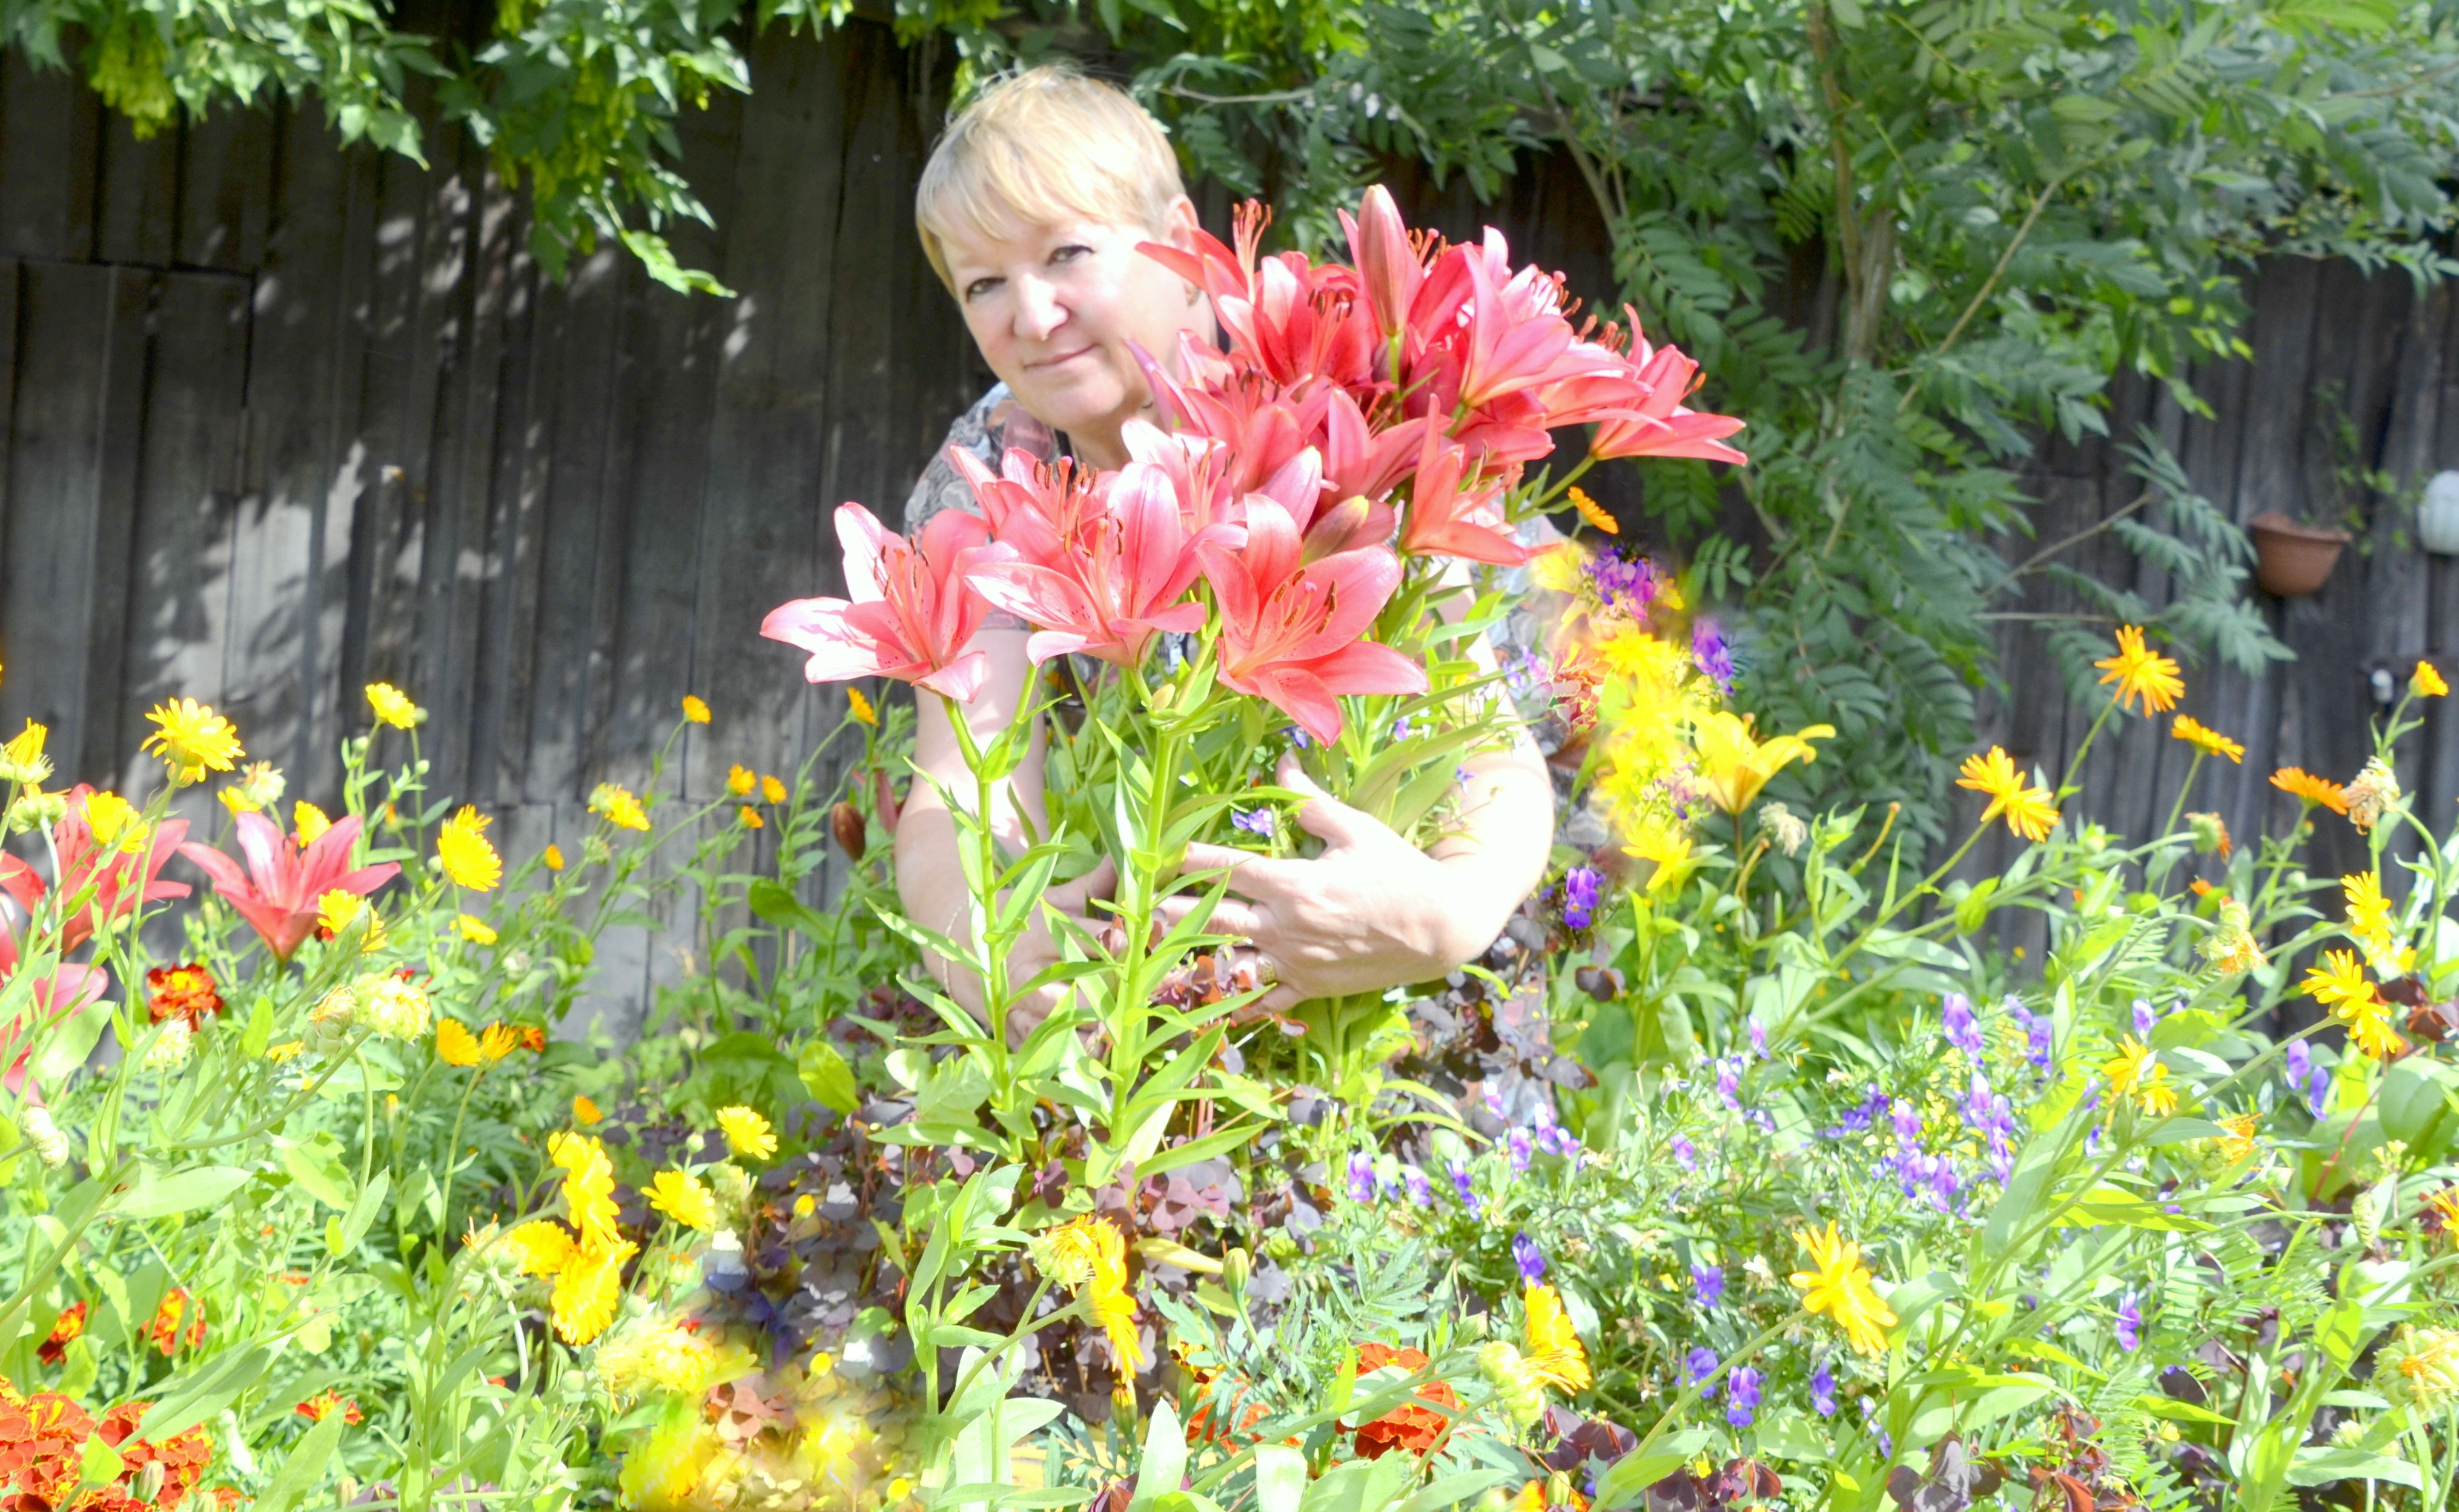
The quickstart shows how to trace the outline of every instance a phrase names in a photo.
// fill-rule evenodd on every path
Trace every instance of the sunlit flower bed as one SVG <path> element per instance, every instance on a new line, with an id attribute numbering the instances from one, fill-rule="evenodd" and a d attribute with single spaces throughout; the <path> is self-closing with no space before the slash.
<path id="1" fill-rule="evenodd" d="M 982 509 L 904 541 L 854 508 L 843 516 L 854 594 L 772 616 L 822 680 L 883 679 L 961 705 L 982 686 L 970 631 L 994 605 L 1034 625 L 1037 658 L 1078 657 L 1082 711 L 1052 709 L 1048 830 L 1012 847 L 968 817 L 1025 747 L 1023 718 L 968 747 L 976 792 L 953 792 L 975 903 L 954 936 L 900 916 L 885 840 L 912 788 L 913 702 L 849 682 L 832 783 L 737 766 L 713 802 L 684 805 L 664 778 L 677 741 L 706 741 L 711 710 L 690 698 L 644 782 L 596 790 L 588 833 L 531 856 L 500 853 L 485 813 L 424 790 L 415 691 L 374 684 L 338 792 L 295 795 L 215 710 L 179 699 L 152 715 L 163 779 L 143 801 L 55 781 L 36 724 L 0 746 L 11 857 L 0 860 L 0 1506 L 66 1507 L 1030 1507 L 1099 1502 L 1103 1512 L 1433 1512 L 1433 1508 L 2066 1507 L 2442 1504 L 2459 1381 L 2451 1040 L 2459 1037 L 2459 850 L 2413 814 L 2395 767 L 2441 676 L 2421 664 L 2359 774 L 2276 773 L 2287 830 L 2243 836 L 2191 807 L 2202 763 L 2242 761 L 2234 738 L 2178 714 L 2180 669 L 2132 626 L 2114 636 L 2098 723 L 2160 720 L 2198 763 L 2163 834 L 2131 841 L 2074 820 L 2072 781 L 1987 749 L 1962 764 L 1983 830 L 1927 859 L 1886 815 L 1809 811 L 1824 728 L 1766 732 L 1726 706 L 1749 661 L 1692 609 L 1698 584 L 1623 549 L 1573 476 L 1636 455 L 1734 458 L 1680 353 L 1570 322 L 1554 285 L 1503 252 L 1414 237 L 1371 195 L 1344 265 L 1213 246 L 1187 264 L 1224 312 L 1228 349 L 1196 353 L 1121 474 L 977 469 Z M 1182 864 L 1192 842 L 1290 855 L 1307 842 L 1292 768 L 1422 842 L 1453 822 L 1454 773 L 1526 722 L 1541 734 L 1565 813 L 1549 877 L 1482 956 L 1440 982 L 1278 1007 L 1207 923 L 1221 873 Z M 590 1045 L 574 1017 L 605 930 L 663 919 L 687 966 L 631 1046 Z M 1061 959 L 1035 981 L 1005 969 L 1047 886 L 1120 858 L 1102 928 L 1055 921 Z M 2296 859 L 2315 825 L 2360 830 L 2369 868 L 2312 878 Z M 1460 648 L 1521 612 L 1544 634 L 1487 668 Z M 1583 543 L 1542 553 L 1514 523 L 1560 508 L 1587 520 Z M 984 984 L 978 1015 L 931 985 L 926 946 Z M 2000 826 L 2021 845 L 2003 874 L 1969 875 L 1972 840 Z M 1011 1040 L 1007 1007 L 1060 982 L 1056 1010 Z M 1587 452 L 1549 477 L 1550 431 L 1587 425 Z M 823 909 L 816 875 L 831 850 L 849 880 Z"/>

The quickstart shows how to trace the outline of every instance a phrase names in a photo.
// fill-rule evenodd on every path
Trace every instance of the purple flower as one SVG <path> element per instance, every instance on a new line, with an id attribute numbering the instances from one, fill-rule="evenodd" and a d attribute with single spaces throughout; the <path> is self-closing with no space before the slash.
<path id="1" fill-rule="evenodd" d="M 1940 1156 L 1935 1161 L 1929 1175 L 1929 1195 L 1934 1207 L 1942 1212 L 1949 1211 L 1954 1199 L 1961 1188 L 1961 1182 L 1951 1161 Z"/>
<path id="2" fill-rule="evenodd" d="M 1397 740 L 1406 740 L 1411 732 L 1411 720 L 1406 716 L 1401 716 L 1396 719 L 1392 732 L 1393 738 Z"/>
<path id="3" fill-rule="evenodd" d="M 1533 1151 L 1533 1137 L 1527 1129 L 1514 1125 L 1506 1134 L 1506 1143 L 1509 1164 L 1514 1171 L 1524 1173 L 1529 1168 Z"/>
<path id="4" fill-rule="evenodd" d="M 2135 1292 L 2128 1292 L 2122 1298 L 2116 1312 L 2114 1323 L 2115 1335 L 2122 1349 L 2130 1354 L 2141 1348 L 2144 1322 Z"/>
<path id="5" fill-rule="evenodd" d="M 1882 1456 L 1892 1460 L 1893 1444 L 1891 1436 L 1884 1429 L 1879 1429 L 1874 1432 Z"/>
<path id="6" fill-rule="evenodd" d="M 1402 1166 L 1402 1181 L 1408 1199 L 1414 1206 L 1426 1207 L 1432 1205 L 1431 1184 L 1422 1169 L 1413 1165 Z"/>
<path id="7" fill-rule="evenodd" d="M 1977 1131 L 1986 1131 L 1991 1124 L 1994 1108 L 1992 1091 L 1985 1074 L 1976 1069 L 1971 1077 L 1968 1092 L 1961 1109 L 1965 1122 Z"/>
<path id="8" fill-rule="evenodd" d="M 1687 1137 L 1676 1133 L 1671 1141 L 1671 1149 L 1676 1161 L 1686 1171 L 1697 1171 L 1698 1163 L 1695 1146 Z"/>
<path id="9" fill-rule="evenodd" d="M 1258 808 L 1254 809 L 1233 812 L 1231 829 L 1266 839 L 1273 837 L 1276 827 L 1275 815 L 1270 808 Z"/>
<path id="10" fill-rule="evenodd" d="M 1532 1124 L 1538 1148 L 1567 1158 L 1576 1154 L 1581 1147 L 1578 1139 L 1557 1123 L 1554 1111 L 1549 1102 L 1540 1102 L 1532 1113 Z"/>
<path id="11" fill-rule="evenodd" d="M 2284 1072 L 2292 1090 L 2301 1090 L 2310 1077 L 2312 1066 L 2310 1050 L 2305 1041 L 2301 1040 L 2289 1042 L 2284 1054 Z"/>
<path id="12" fill-rule="evenodd" d="M 2103 1134 L 2103 1125 L 2095 1125 L 2087 1131 L 2084 1147 L 2087 1158 L 2096 1157 Z"/>
<path id="13" fill-rule="evenodd" d="M 2007 1003 L 2007 1011 L 2014 1016 L 2026 1032 L 2026 1057 L 2039 1073 L 2047 1075 L 2052 1068 L 2054 1023 L 2049 1015 L 2034 1015 L 2024 1009 L 2018 1001 L 2010 998 Z"/>
<path id="14" fill-rule="evenodd" d="M 1462 1162 L 1455 1161 L 1449 1163 L 1448 1170 L 1457 1195 L 1473 1221 L 1482 1217 L 1482 1205 L 1474 1190 L 1470 1167 Z"/>
<path id="15" fill-rule="evenodd" d="M 1717 1370 L 1720 1361 L 1713 1351 L 1703 1346 L 1693 1348 L 1687 1354 L 1685 1375 L 1686 1384 L 1695 1385 L 1705 1380 Z M 1701 1393 L 1700 1399 L 1704 1401 L 1714 1399 L 1715 1389 L 1711 1387 Z"/>
<path id="16" fill-rule="evenodd" d="M 1590 581 L 1602 602 L 1608 608 L 1622 608 L 1636 616 L 1644 613 L 1661 589 L 1661 581 L 1653 564 L 1644 557 L 1630 558 L 1614 552 L 1605 552 L 1592 558 L 1587 569 Z"/>
<path id="17" fill-rule="evenodd" d="M 1377 1183 L 1374 1157 L 1363 1151 L 1354 1151 L 1349 1155 L 1347 1163 L 1347 1186 L 1351 1201 L 1358 1203 L 1371 1203 L 1377 1195 Z"/>
<path id="18" fill-rule="evenodd" d="M 1716 1090 L 1720 1099 L 1729 1109 L 1739 1111 L 1741 1105 L 1737 1097 L 1739 1086 L 1738 1071 L 1734 1065 L 1721 1060 L 1717 1062 Z"/>
<path id="19" fill-rule="evenodd" d="M 1722 1304 L 1725 1287 L 1724 1276 L 1720 1267 L 1711 1264 L 1692 1265 L 1692 1271 L 1698 1301 L 1704 1308 L 1715 1308 Z"/>
<path id="20" fill-rule="evenodd" d="M 2314 1067 L 2310 1074 L 2307 1090 L 2308 1102 L 2313 1116 L 2318 1120 L 2326 1117 L 2329 1111 L 2333 1082 L 2332 1074 L 2327 1068 Z"/>
<path id="21" fill-rule="evenodd" d="M 1309 748 L 1313 743 L 1303 728 L 1293 724 L 1286 728 L 1284 733 L 1293 746 L 1301 749 Z"/>
<path id="22" fill-rule="evenodd" d="M 1535 1284 L 1543 1279 L 1547 1270 L 1547 1264 L 1536 1242 L 1524 1231 L 1515 1234 L 1511 1247 L 1515 1263 L 1524 1284 Z"/>
<path id="23" fill-rule="evenodd" d="M 1812 1407 L 1819 1417 L 1832 1417 L 1838 1409 L 1836 1395 L 1836 1381 L 1831 1366 L 1823 1359 L 1815 1369 L 1809 1379 Z"/>
<path id="24" fill-rule="evenodd" d="M 1907 1144 L 1918 1142 L 1922 1131 L 1922 1121 L 1919 1109 L 1907 1099 L 1895 1099 L 1891 1104 L 1890 1111 L 1893 1127 L 1899 1141 Z"/>
<path id="25" fill-rule="evenodd" d="M 1750 1366 L 1736 1367 L 1727 1377 L 1730 1402 L 1726 1415 L 1729 1424 L 1736 1428 L 1750 1426 L 1761 1398 L 1762 1374 Z"/>
<path id="26" fill-rule="evenodd" d="M 1564 880 L 1564 916 L 1566 926 L 1575 930 L 1587 929 L 1590 926 L 1601 892 L 1604 878 L 1601 872 L 1589 867 L 1578 866 L 1567 871 Z"/>
<path id="27" fill-rule="evenodd" d="M 2137 1037 L 2148 1040 L 2156 1025 L 2158 1016 L 2148 1000 L 2139 998 L 2132 1003 L 2132 1021 L 2134 1032 Z"/>
<path id="28" fill-rule="evenodd" d="M 1720 694 L 1730 694 L 1734 675 L 1734 665 L 1730 645 L 1714 621 L 1703 619 L 1694 622 L 1692 636 L 1692 657 L 1700 671 L 1715 682 Z"/>
<path id="29" fill-rule="evenodd" d="M 1968 1056 L 1979 1059 L 1986 1053 L 1986 1043 L 1969 998 L 1960 993 L 1949 993 L 1944 998 L 1943 1007 L 1943 1031 L 1949 1043 Z"/>
<path id="30" fill-rule="evenodd" d="M 1509 1122 L 1509 1116 L 1499 1090 L 1495 1085 L 1489 1083 L 1482 1089 L 1482 1102 L 1487 1111 L 1499 1121 Z"/>
<path id="31" fill-rule="evenodd" d="M 1761 1060 L 1767 1058 L 1767 1032 L 1764 1024 L 1755 1019 L 1749 1023 L 1749 1039 L 1753 1054 Z"/>

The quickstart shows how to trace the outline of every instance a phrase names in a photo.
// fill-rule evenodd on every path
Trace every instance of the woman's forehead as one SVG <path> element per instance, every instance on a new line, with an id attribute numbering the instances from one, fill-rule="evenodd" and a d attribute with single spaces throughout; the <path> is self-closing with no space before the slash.
<path id="1" fill-rule="evenodd" d="M 1054 216 L 1032 216 L 1010 208 L 985 206 L 976 214 L 959 217 L 939 233 L 941 243 L 951 264 L 995 265 L 1040 256 L 1055 242 L 1097 237 L 1107 240 L 1129 235 L 1141 241 L 1151 234 L 1140 227 L 1120 225 L 1093 217 L 1062 210 Z"/>

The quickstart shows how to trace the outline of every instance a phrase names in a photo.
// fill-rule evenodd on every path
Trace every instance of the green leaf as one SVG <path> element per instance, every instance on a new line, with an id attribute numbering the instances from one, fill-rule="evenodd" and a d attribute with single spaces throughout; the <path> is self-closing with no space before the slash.
<path id="1" fill-rule="evenodd" d="M 281 1152 L 284 1168 L 300 1186 L 325 1205 L 339 1210 L 346 1210 L 353 1204 L 352 1178 L 343 1166 L 337 1149 L 328 1139 L 321 1138 L 312 1143 L 288 1146 Z"/>
<path id="2" fill-rule="evenodd" d="M 1713 1435 L 1706 1429 L 1689 1429 L 1671 1434 L 1655 1448 L 1643 1455 L 1634 1453 L 1617 1461 L 1600 1478 L 1595 1504 L 1596 1512 L 1607 1512 L 1637 1504 L 1647 1488 L 1680 1467 L 1713 1440 Z"/>
<path id="3" fill-rule="evenodd" d="M 666 240 L 656 233 L 627 229 L 620 232 L 620 242 L 636 256 L 651 279 L 679 293 L 704 293 L 723 298 L 732 298 L 734 292 L 704 272 L 680 267 Z"/>
<path id="4" fill-rule="evenodd" d="M 2416 1466 L 2403 1460 L 2350 1447 L 2337 1448 L 2301 1449 L 2289 1466 L 2287 1480 L 2292 1485 L 2316 1486 L 2349 1480 L 2382 1480 L 2423 1490 L 2422 1475 Z"/>
<path id="5" fill-rule="evenodd" d="M 841 1054 L 824 1039 L 814 1039 L 803 1045 L 796 1058 L 796 1072 L 804 1086 L 815 1101 L 842 1115 L 851 1115 L 859 1105 L 859 1093 L 852 1071 Z"/>
<path id="6" fill-rule="evenodd" d="M 203 1166 L 166 1174 L 150 1166 L 141 1169 L 137 1182 L 113 1204 L 117 1216 L 136 1219 L 151 1219 L 174 1216 L 218 1204 L 247 1183 L 253 1173 L 240 1166 Z"/>
<path id="7" fill-rule="evenodd" d="M 329 1413 L 305 1435 L 263 1494 L 254 1503 L 253 1512 L 289 1512 L 305 1494 L 321 1482 L 326 1467 L 347 1425 L 343 1413 Z"/>

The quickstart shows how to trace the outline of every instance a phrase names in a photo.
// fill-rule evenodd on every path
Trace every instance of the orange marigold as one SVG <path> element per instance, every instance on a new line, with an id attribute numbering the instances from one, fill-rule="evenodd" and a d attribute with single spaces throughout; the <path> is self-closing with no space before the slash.
<path id="1" fill-rule="evenodd" d="M 167 1356 L 182 1347 L 193 1347 L 201 1343 L 206 1334 L 207 1324 L 204 1308 L 185 1288 L 174 1288 L 163 1296 L 145 1331 L 148 1338 L 160 1353 Z"/>
<path id="2" fill-rule="evenodd" d="M 205 1018 L 222 1013 L 225 1006 L 211 973 L 203 964 L 192 963 L 154 968 L 146 974 L 151 1020 L 158 1023 L 175 1016 L 185 1018 L 192 1032 L 201 1030 Z"/>
<path id="3" fill-rule="evenodd" d="M 38 1349 L 38 1359 L 45 1364 L 58 1365 L 64 1362 L 66 1346 L 81 1336 L 85 1330 L 90 1305 L 82 1300 L 71 1305 L 60 1313 L 50 1334 Z"/>
<path id="4" fill-rule="evenodd" d="M 1437 1380 L 1419 1387 L 1414 1399 L 1356 1429 L 1355 1449 L 1361 1458 L 1376 1459 L 1396 1449 L 1421 1455 L 1436 1446 L 1461 1410 L 1461 1401 L 1450 1387 Z M 1389 1365 L 1409 1372 L 1422 1371 L 1431 1363 L 1426 1354 L 1412 1348 L 1396 1349 L 1373 1342 L 1358 1345 L 1358 1368 L 1360 1375 Z"/>

